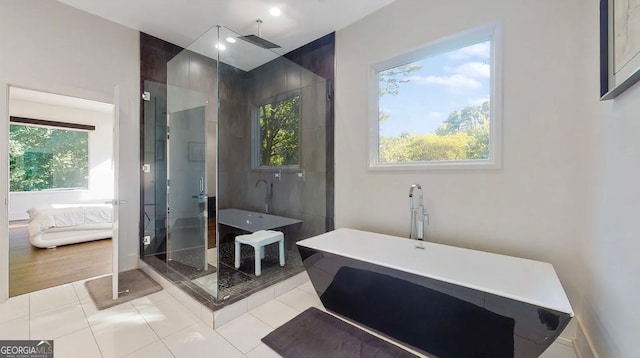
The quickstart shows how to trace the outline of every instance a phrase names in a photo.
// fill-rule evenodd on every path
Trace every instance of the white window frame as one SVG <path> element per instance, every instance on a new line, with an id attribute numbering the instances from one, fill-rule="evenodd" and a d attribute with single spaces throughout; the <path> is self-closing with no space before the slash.
<path id="1" fill-rule="evenodd" d="M 502 84 L 501 27 L 499 23 L 494 23 L 449 36 L 427 44 L 405 53 L 371 65 L 369 73 L 369 92 L 368 130 L 369 156 L 368 169 L 374 171 L 452 170 L 483 169 L 500 169 L 502 164 Z M 491 41 L 490 104 L 489 141 L 489 159 L 483 159 L 444 161 L 428 161 L 393 163 L 379 161 L 379 72 L 392 68 L 418 61 L 431 56 L 452 51 L 479 43 L 487 40 Z"/>

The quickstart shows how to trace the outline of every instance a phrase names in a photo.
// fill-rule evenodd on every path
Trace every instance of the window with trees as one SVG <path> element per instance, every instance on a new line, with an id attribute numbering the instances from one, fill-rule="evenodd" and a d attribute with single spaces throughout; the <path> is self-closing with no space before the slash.
<path id="1" fill-rule="evenodd" d="M 88 132 L 83 130 L 64 129 L 30 125 L 16 124 L 11 124 L 9 140 L 10 178 L 10 192 L 22 192 L 58 189 L 88 189 L 89 168 L 88 161 Z"/>
<path id="2" fill-rule="evenodd" d="M 496 30 L 494 25 L 450 38 L 372 66 L 372 74 L 376 88 L 373 102 L 377 104 L 371 120 L 373 132 L 378 134 L 371 137 L 371 168 L 410 168 L 495 167 L 499 165 L 498 140 L 498 82 L 496 78 Z"/>
<path id="3" fill-rule="evenodd" d="M 256 158 L 255 163 L 257 168 L 269 168 L 278 167 L 282 168 L 299 166 L 299 143 L 300 121 L 300 95 L 296 92 L 279 96 L 268 101 L 260 106 L 257 111 L 255 126 L 257 132 L 255 145 Z"/>

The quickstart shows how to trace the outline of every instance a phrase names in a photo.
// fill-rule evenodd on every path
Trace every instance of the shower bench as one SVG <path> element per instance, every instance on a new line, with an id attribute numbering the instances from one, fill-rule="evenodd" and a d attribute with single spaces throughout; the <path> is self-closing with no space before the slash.
<path id="1" fill-rule="evenodd" d="M 240 262 L 241 244 L 251 245 L 254 249 L 255 263 L 255 276 L 261 276 L 261 261 L 265 256 L 265 246 L 277 242 L 279 245 L 279 260 L 280 266 L 285 266 L 284 241 L 284 236 L 282 232 L 269 230 L 260 230 L 250 234 L 240 235 L 235 237 L 235 267 L 237 270 L 240 266 Z"/>

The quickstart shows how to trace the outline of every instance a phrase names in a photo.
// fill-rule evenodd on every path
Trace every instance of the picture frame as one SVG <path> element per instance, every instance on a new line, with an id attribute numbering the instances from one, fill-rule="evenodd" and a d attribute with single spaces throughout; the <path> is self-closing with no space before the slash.
<path id="1" fill-rule="evenodd" d="M 601 100 L 612 100 L 630 88 L 640 80 L 640 7 L 628 7 L 630 0 L 600 0 L 600 92 Z"/>
<path id="2" fill-rule="evenodd" d="M 204 161 L 205 159 L 205 154 L 206 150 L 205 143 L 199 142 L 189 142 L 188 145 L 188 160 L 191 161 Z"/>

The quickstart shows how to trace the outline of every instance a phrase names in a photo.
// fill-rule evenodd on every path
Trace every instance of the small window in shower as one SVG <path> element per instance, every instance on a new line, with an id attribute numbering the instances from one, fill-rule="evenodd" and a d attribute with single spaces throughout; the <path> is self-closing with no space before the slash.
<path id="1" fill-rule="evenodd" d="M 500 114 L 499 73 L 497 51 L 497 27 L 493 25 L 449 37 L 371 66 L 372 85 L 371 92 L 373 106 L 370 115 L 370 169 L 451 169 L 492 168 L 499 167 Z"/>
<path id="2" fill-rule="evenodd" d="M 298 168 L 300 163 L 299 137 L 300 131 L 300 96 L 298 91 L 271 98 L 257 108 L 255 117 L 254 134 L 254 167 L 258 169 L 275 168 Z"/>

